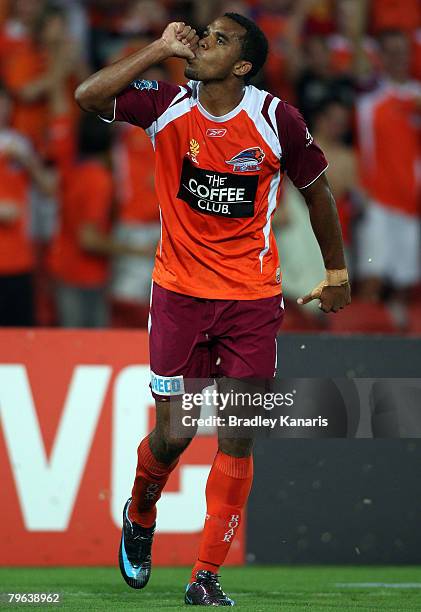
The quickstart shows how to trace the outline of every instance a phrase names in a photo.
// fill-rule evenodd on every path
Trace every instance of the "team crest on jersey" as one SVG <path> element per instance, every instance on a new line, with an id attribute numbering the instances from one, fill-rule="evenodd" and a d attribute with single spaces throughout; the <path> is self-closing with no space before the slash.
<path id="1" fill-rule="evenodd" d="M 265 154 L 261 147 L 250 147 L 236 155 L 229 160 L 226 160 L 226 163 L 233 166 L 234 172 L 253 172 L 261 170 L 261 164 L 265 158 Z"/>
<path id="2" fill-rule="evenodd" d="M 191 139 L 189 145 L 189 151 L 188 155 L 194 163 L 198 164 L 197 156 L 199 155 L 200 151 L 200 146 L 198 142 L 194 139 Z"/>
<path id="3" fill-rule="evenodd" d="M 136 89 L 141 90 L 158 90 L 159 88 L 158 81 L 154 80 L 145 80 L 137 79 L 132 82 L 132 86 Z"/>

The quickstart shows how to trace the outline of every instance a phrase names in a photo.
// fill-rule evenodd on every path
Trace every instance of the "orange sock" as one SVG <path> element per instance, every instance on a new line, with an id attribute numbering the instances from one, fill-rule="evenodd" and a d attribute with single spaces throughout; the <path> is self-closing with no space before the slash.
<path id="1" fill-rule="evenodd" d="M 198 558 L 192 570 L 191 583 L 195 580 L 196 572 L 200 570 L 207 570 L 216 573 L 224 561 L 240 524 L 242 511 L 247 501 L 252 484 L 253 474 L 253 457 L 236 458 L 218 451 L 208 478 L 206 489 L 207 513 L 204 528 L 202 535 Z"/>
<path id="2" fill-rule="evenodd" d="M 150 527 L 155 523 L 157 511 L 156 504 L 160 497 L 163 489 L 171 473 L 178 463 L 178 459 L 168 466 L 157 461 L 152 453 L 149 443 L 149 436 L 143 439 L 138 448 L 138 462 L 136 471 L 136 475 L 132 491 L 132 502 L 129 509 L 129 519 L 144 527 Z"/>

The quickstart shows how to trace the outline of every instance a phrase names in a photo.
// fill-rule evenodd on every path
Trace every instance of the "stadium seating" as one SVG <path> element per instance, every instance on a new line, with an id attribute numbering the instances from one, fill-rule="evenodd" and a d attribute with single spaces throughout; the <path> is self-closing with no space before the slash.
<path id="1" fill-rule="evenodd" d="M 280 330 L 282 332 L 314 332 L 323 330 L 323 320 L 310 312 L 306 311 L 305 307 L 299 306 L 294 302 L 286 299 L 285 304 L 285 315 Z"/>
<path id="2" fill-rule="evenodd" d="M 414 334 L 421 335 L 421 301 L 410 305 L 408 309 L 408 332 Z"/>
<path id="3" fill-rule="evenodd" d="M 333 315 L 329 316 L 329 330 L 333 333 L 397 333 L 398 331 L 394 323 L 388 310 L 383 304 L 366 302 L 358 300 L 353 300 L 352 304 L 345 309 Z"/>

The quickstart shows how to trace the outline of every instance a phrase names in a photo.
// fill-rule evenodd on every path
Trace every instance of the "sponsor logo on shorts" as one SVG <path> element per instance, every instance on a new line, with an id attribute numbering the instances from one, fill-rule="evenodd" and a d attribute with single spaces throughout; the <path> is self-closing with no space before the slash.
<path id="1" fill-rule="evenodd" d="M 185 202 L 193 209 L 203 214 L 220 216 L 230 218 L 237 218 L 252 217 L 254 213 L 254 204 L 258 183 L 258 175 L 248 176 L 217 172 L 196 167 L 191 163 L 190 158 L 186 157 L 183 163 L 179 189 L 177 197 Z"/>
<path id="2" fill-rule="evenodd" d="M 261 170 L 261 164 L 265 158 L 265 154 L 261 147 L 255 146 L 257 147 L 251 147 L 242 151 L 233 157 L 229 160 L 226 160 L 226 163 L 233 166 L 234 172 L 253 172 Z"/>
<path id="3" fill-rule="evenodd" d="M 306 128 L 306 148 L 310 146 L 313 142 L 313 138 L 309 131 L 307 127 Z"/>
<path id="4" fill-rule="evenodd" d="M 131 84 L 135 89 L 142 90 L 158 90 L 159 86 L 158 81 L 154 80 L 147 80 L 135 79 Z"/>
<path id="5" fill-rule="evenodd" d="M 219 128 L 208 128 L 206 132 L 207 136 L 216 138 L 220 138 L 226 135 L 227 131 L 227 129 L 223 128 L 217 129 Z"/>
<path id="6" fill-rule="evenodd" d="M 151 385 L 152 391 L 158 395 L 166 396 L 179 395 L 184 393 L 184 383 L 183 376 L 176 376 L 172 377 L 160 376 L 151 371 Z"/>

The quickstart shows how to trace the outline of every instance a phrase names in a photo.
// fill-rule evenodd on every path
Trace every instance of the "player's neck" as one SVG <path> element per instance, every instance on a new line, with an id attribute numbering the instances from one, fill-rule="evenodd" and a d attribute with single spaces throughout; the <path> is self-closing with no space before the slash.
<path id="1" fill-rule="evenodd" d="M 239 105 L 245 94 L 245 85 L 236 81 L 232 83 L 228 83 L 224 81 L 218 82 L 201 82 L 199 89 L 199 98 L 200 104 L 204 107 L 207 112 L 216 117 L 224 115 L 230 112 Z"/>

